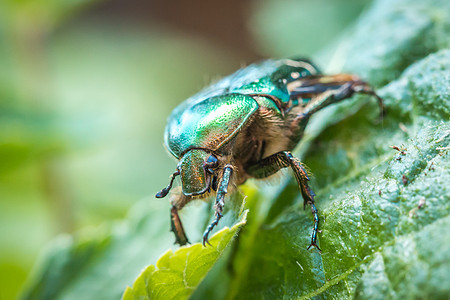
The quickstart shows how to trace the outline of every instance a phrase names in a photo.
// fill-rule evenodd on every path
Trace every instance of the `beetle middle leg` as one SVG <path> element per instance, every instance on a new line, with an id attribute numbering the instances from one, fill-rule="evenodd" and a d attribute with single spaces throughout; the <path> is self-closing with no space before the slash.
<path id="1" fill-rule="evenodd" d="M 228 164 L 224 167 L 221 181 L 217 191 L 215 206 L 215 218 L 213 222 L 208 226 L 203 235 L 203 246 L 207 244 L 211 245 L 208 240 L 208 237 L 213 228 L 218 224 L 219 220 L 223 217 L 224 199 L 227 193 L 229 184 L 233 170 L 232 166 Z"/>
<path id="2" fill-rule="evenodd" d="M 304 208 L 308 205 L 310 205 L 314 220 L 312 236 L 311 237 L 311 242 L 307 250 L 314 246 L 320 251 L 321 251 L 317 244 L 317 236 L 319 220 L 317 209 L 314 204 L 314 193 L 308 185 L 309 177 L 306 171 L 299 160 L 292 155 L 290 151 L 281 151 L 265 158 L 245 169 L 247 173 L 256 178 L 264 178 L 276 173 L 278 171 L 283 168 L 290 167 L 293 171 L 304 200 Z"/>
<path id="3" fill-rule="evenodd" d="M 185 245 L 189 242 L 184 230 L 181 220 L 179 216 L 178 212 L 184 205 L 190 201 L 190 197 L 188 197 L 180 193 L 176 193 L 176 194 L 172 196 L 170 201 L 172 205 L 170 213 L 171 215 L 171 230 L 175 236 L 175 242 L 181 246 Z M 167 187 L 162 189 L 161 191 L 156 194 L 156 198 L 164 198 L 168 194 L 171 189 L 176 176 L 180 175 L 180 171 L 178 170 L 171 175 L 169 183 Z"/>

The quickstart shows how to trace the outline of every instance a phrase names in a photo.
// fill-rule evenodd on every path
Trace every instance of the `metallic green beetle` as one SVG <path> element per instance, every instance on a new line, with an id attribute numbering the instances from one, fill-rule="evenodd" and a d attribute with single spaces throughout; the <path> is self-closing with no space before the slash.
<path id="1" fill-rule="evenodd" d="M 182 193 L 172 198 L 171 223 L 177 242 L 181 245 L 189 243 L 177 212 L 192 200 L 209 196 L 211 192 L 216 192 L 215 211 L 215 219 L 207 228 L 203 236 L 203 245 L 208 242 L 208 236 L 222 217 L 225 196 L 230 188 L 242 184 L 249 178 L 265 178 L 288 166 L 293 170 L 304 200 L 304 206 L 310 205 L 314 221 L 311 242 L 308 249 L 313 246 L 320 250 L 316 242 L 319 221 L 317 209 L 314 204 L 314 193 L 308 185 L 309 177 L 302 164 L 291 152 L 301 139 L 307 124 L 312 114 L 329 105 L 350 97 L 354 93 L 363 93 L 376 96 L 382 108 L 382 100 L 377 96 L 369 85 L 356 76 L 348 74 L 321 75 L 317 67 L 307 60 L 301 59 L 266 60 L 265 62 L 248 66 L 223 79 L 190 98 L 175 108 L 169 118 L 165 133 L 165 145 L 172 155 L 179 159 L 176 171 L 172 175 L 169 185 L 157 194 L 157 198 L 165 197 L 171 188 L 175 177 L 181 175 Z"/>

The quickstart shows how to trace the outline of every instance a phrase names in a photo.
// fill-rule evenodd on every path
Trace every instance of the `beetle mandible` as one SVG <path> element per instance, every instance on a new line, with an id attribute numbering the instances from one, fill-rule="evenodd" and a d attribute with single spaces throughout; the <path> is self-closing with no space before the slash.
<path id="1" fill-rule="evenodd" d="M 175 108 L 169 118 L 165 133 L 165 144 L 170 153 L 179 160 L 176 170 L 171 176 L 168 186 L 156 194 L 157 198 L 165 197 L 171 189 L 176 176 L 181 176 L 182 192 L 171 201 L 171 224 L 178 244 L 183 245 L 189 243 L 177 212 L 192 200 L 206 197 L 216 192 L 215 209 L 215 218 L 205 231 L 203 237 L 203 245 L 207 244 L 209 234 L 222 217 L 225 200 L 225 196 L 231 188 L 244 183 L 249 178 L 265 178 L 284 168 L 290 167 L 293 171 L 304 200 L 304 207 L 309 204 L 314 219 L 312 237 L 308 250 L 313 246 L 320 250 L 317 244 L 317 237 L 319 218 L 314 198 L 315 194 L 308 185 L 309 177 L 303 165 L 291 152 L 301 139 L 308 121 L 313 114 L 322 108 L 350 97 L 355 93 L 362 93 L 376 96 L 382 109 L 382 99 L 376 95 L 371 87 L 357 76 L 349 74 L 323 75 L 313 63 L 304 59 L 267 60 L 257 64 L 250 65 L 223 79 L 190 98 Z"/>

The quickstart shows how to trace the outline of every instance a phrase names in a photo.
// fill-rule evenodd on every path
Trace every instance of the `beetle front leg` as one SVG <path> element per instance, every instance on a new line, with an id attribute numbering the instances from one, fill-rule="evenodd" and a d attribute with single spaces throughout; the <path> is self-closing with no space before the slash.
<path id="1" fill-rule="evenodd" d="M 186 235 L 183 225 L 179 216 L 178 211 L 182 209 L 187 203 L 191 201 L 191 197 L 186 196 L 181 193 L 174 193 L 171 197 L 170 202 L 172 206 L 170 211 L 171 229 L 175 236 L 175 243 L 183 246 L 190 243 Z"/>
<path id="2" fill-rule="evenodd" d="M 225 196 L 227 193 L 229 184 L 233 170 L 232 166 L 228 164 L 224 167 L 222 179 L 218 188 L 217 193 L 215 205 L 215 218 L 213 222 L 208 226 L 203 235 L 203 246 L 207 244 L 211 245 L 208 240 L 208 236 L 213 229 L 218 223 L 223 216 L 224 200 Z"/>
<path id="3" fill-rule="evenodd" d="M 274 174 L 281 169 L 289 166 L 293 171 L 304 200 L 304 208 L 308 205 L 310 205 L 314 220 L 312 236 L 311 237 L 311 243 L 307 249 L 309 250 L 312 246 L 316 247 L 320 252 L 321 250 L 317 244 L 317 236 L 319 220 L 318 215 L 318 211 L 314 204 L 314 193 L 308 185 L 309 177 L 305 169 L 297 158 L 292 155 L 290 151 L 281 151 L 263 159 L 262 160 L 246 169 L 247 173 L 256 178 L 264 178 Z"/>
<path id="4" fill-rule="evenodd" d="M 174 233 L 175 237 L 175 243 L 179 244 L 181 246 L 185 245 L 188 243 L 190 243 L 186 235 L 180 218 L 176 206 L 172 206 L 171 209 L 171 231 Z"/>

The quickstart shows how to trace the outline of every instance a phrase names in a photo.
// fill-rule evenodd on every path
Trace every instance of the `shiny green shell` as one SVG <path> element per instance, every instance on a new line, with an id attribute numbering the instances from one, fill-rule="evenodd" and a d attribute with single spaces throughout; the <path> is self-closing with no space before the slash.
<path id="1" fill-rule="evenodd" d="M 287 103 L 290 97 L 287 88 L 287 82 L 294 80 L 291 76 L 302 77 L 319 73 L 318 69 L 310 63 L 303 60 L 284 59 L 280 60 L 268 60 L 258 64 L 254 64 L 242 69 L 207 88 L 187 100 L 174 109 L 169 118 L 165 133 L 165 143 L 168 149 L 175 157 L 179 158 L 190 149 L 199 148 L 216 151 L 239 132 L 249 118 L 258 108 L 258 104 L 251 95 L 262 94 L 277 98 L 282 102 Z"/>

